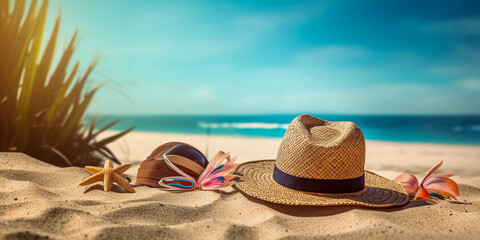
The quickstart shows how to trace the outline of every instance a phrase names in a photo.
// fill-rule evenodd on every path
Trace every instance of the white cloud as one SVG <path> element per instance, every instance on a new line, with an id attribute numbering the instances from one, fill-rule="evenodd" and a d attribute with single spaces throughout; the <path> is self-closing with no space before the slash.
<path id="1" fill-rule="evenodd" d="M 122 40 L 121 45 L 111 41 L 105 41 L 104 46 L 100 46 L 109 56 L 154 56 L 172 59 L 189 60 L 196 60 L 216 57 L 227 56 L 256 47 L 266 41 L 270 41 L 278 35 L 283 34 L 290 29 L 307 22 L 319 16 L 324 11 L 324 4 L 302 4 L 273 9 L 268 11 L 250 13 L 236 13 L 229 15 L 213 15 L 201 21 L 195 20 L 206 11 L 202 5 L 174 3 L 161 8 L 160 12 L 135 13 L 135 27 L 114 29 L 117 33 L 128 34 L 131 39 L 128 45 Z M 225 3 L 218 8 L 231 8 L 236 3 Z M 188 14 L 179 13 L 178 9 L 185 9 Z M 176 16 L 170 20 L 171 15 Z M 128 32 L 134 30 L 135 34 Z"/>
<path id="2" fill-rule="evenodd" d="M 462 78 L 470 78 L 473 76 L 480 76 L 480 48 L 473 46 L 457 45 L 452 49 L 448 55 L 436 61 L 431 63 L 429 70 L 430 73 L 445 76 L 456 77 L 457 79 Z"/>
<path id="3" fill-rule="evenodd" d="M 457 19 L 440 23 L 433 23 L 421 25 L 419 28 L 420 30 L 428 32 L 434 32 L 450 34 L 476 34 L 480 33 L 480 17 L 476 17 L 472 18 L 467 18 Z"/>
<path id="4" fill-rule="evenodd" d="M 237 19 L 236 23 L 240 26 L 251 30 L 251 28 L 258 29 L 273 29 L 282 28 L 295 25 L 304 23 L 312 20 L 319 16 L 325 9 L 325 5 L 322 3 L 314 3 L 312 4 L 304 4 L 295 6 L 291 6 L 285 9 L 281 9 L 276 11 L 258 13 L 254 13 L 242 16 Z"/>
<path id="5" fill-rule="evenodd" d="M 198 88 L 194 90 L 193 99 L 191 100 L 198 101 L 209 101 L 214 99 L 214 91 L 213 93 L 212 89 L 203 87 L 204 88 Z"/>
<path id="6" fill-rule="evenodd" d="M 371 57 L 375 53 L 370 50 L 363 47 L 350 45 L 327 45 L 323 46 L 315 47 L 304 52 L 299 54 L 296 58 L 296 61 L 302 64 L 307 63 L 315 62 L 330 63 L 336 63 L 344 61 L 353 60 L 357 60 L 362 58 Z"/>
<path id="7" fill-rule="evenodd" d="M 476 91 L 480 91 L 480 79 L 478 78 L 468 78 L 470 79 L 465 79 L 457 81 L 456 84 L 461 87 L 467 90 Z"/>

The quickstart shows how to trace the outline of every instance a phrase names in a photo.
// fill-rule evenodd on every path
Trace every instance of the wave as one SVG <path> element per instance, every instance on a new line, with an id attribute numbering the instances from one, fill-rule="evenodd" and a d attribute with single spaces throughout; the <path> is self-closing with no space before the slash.
<path id="1" fill-rule="evenodd" d="M 453 131 L 457 132 L 461 132 L 465 130 L 467 131 L 471 131 L 478 132 L 480 131 L 480 125 L 472 125 L 468 126 L 455 126 L 453 127 Z"/>
<path id="2" fill-rule="evenodd" d="M 480 125 L 472 125 L 468 128 L 472 131 L 480 131 Z"/>
<path id="3" fill-rule="evenodd" d="M 246 129 L 287 129 L 289 125 L 289 124 L 272 123 L 256 122 L 234 123 L 214 123 L 200 122 L 199 121 L 198 126 L 202 128 L 208 128 L 212 129 L 225 128 Z"/>

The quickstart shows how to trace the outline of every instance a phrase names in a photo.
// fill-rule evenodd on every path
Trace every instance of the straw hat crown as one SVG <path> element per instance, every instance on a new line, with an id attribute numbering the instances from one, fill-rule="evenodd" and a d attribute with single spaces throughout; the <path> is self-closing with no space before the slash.
<path id="1" fill-rule="evenodd" d="M 276 165 L 278 169 L 290 175 L 303 178 L 336 180 L 357 178 L 364 174 L 365 154 L 365 143 L 363 134 L 356 124 L 349 122 L 330 122 L 308 115 L 300 115 L 293 120 L 289 126 L 285 134 L 278 151 Z"/>

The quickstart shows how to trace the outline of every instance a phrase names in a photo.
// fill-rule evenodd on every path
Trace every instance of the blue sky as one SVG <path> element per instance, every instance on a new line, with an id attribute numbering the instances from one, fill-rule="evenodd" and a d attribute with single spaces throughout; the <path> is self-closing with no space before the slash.
<path id="1" fill-rule="evenodd" d="M 99 93 L 88 112 L 106 114 L 238 114 L 313 113 L 368 114 L 480 114 L 480 1 L 233 1 L 138 1 L 110 0 L 54 1 L 50 2 L 50 14 L 47 26 L 50 30 L 57 14 L 61 13 L 62 21 L 59 45 L 63 50 L 75 29 L 80 29 L 75 58 L 85 67 L 96 56 L 99 61 L 92 79 L 94 83 L 110 80 Z"/>

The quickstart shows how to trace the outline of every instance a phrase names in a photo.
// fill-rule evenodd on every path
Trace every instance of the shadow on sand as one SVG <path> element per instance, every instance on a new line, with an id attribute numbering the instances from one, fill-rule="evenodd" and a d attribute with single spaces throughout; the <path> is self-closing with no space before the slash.
<path id="1" fill-rule="evenodd" d="M 84 192 L 84 194 L 85 194 L 91 191 L 97 190 L 104 191 L 103 185 L 99 184 L 95 184 L 88 187 Z M 113 186 L 112 184 L 111 192 L 122 193 L 131 193 L 124 190 L 124 189 L 119 186 L 114 184 Z"/>
<path id="2" fill-rule="evenodd" d="M 240 191 L 234 186 L 235 192 L 239 192 L 250 201 L 266 206 L 274 210 L 288 215 L 300 217 L 305 217 L 328 216 L 338 214 L 346 212 L 357 209 L 360 209 L 368 211 L 385 212 L 392 212 L 401 211 L 410 208 L 426 206 L 431 205 L 431 204 L 425 201 L 419 200 L 413 201 L 409 201 L 406 205 L 397 207 L 379 208 L 372 208 L 356 206 L 307 206 L 287 205 L 272 203 L 255 198 L 248 195 Z"/>

